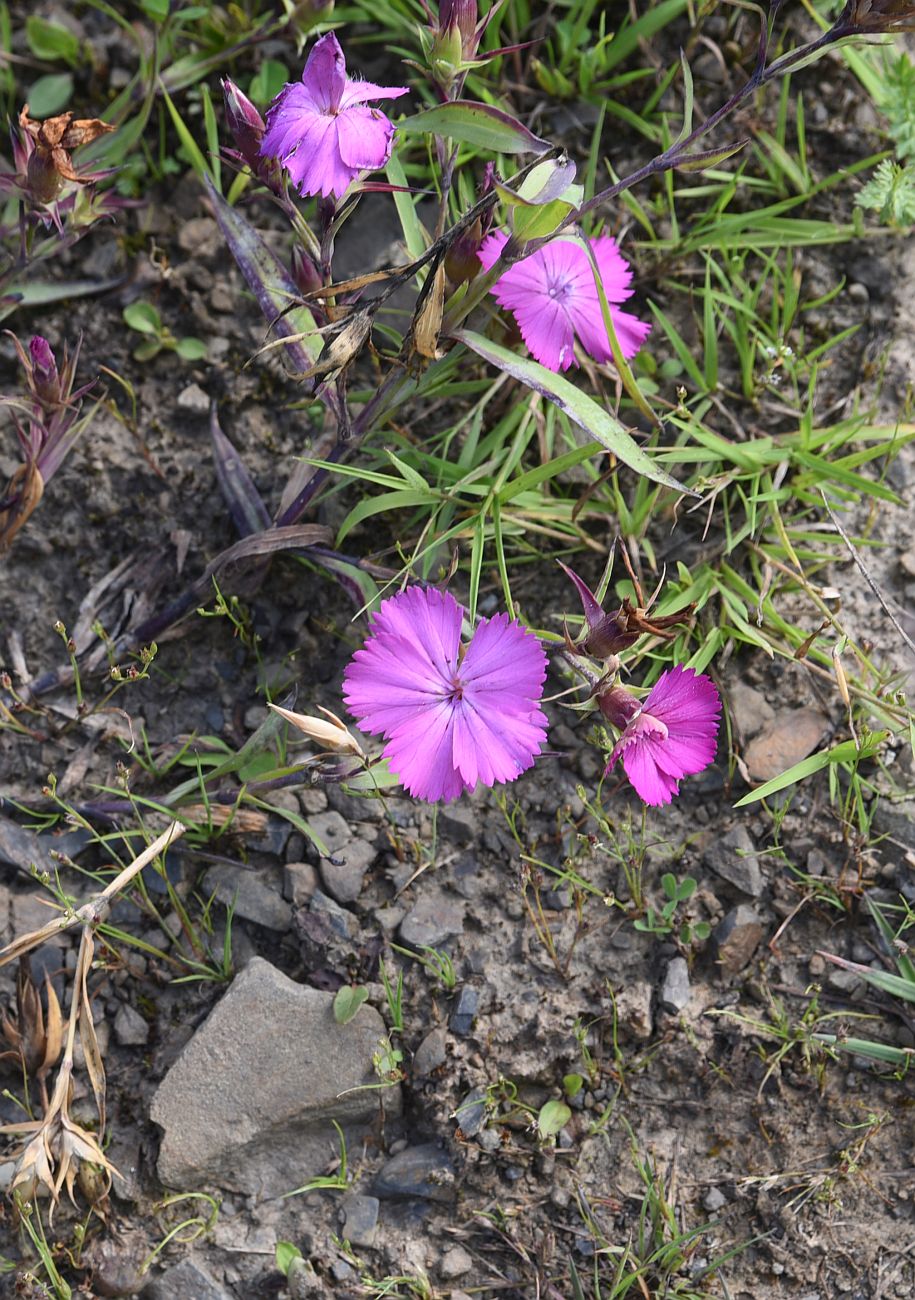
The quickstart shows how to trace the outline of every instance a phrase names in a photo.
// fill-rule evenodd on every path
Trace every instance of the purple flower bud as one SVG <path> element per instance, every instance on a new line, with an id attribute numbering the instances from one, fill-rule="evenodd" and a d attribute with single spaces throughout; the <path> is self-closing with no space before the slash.
<path id="1" fill-rule="evenodd" d="M 604 717 L 619 731 L 623 731 L 631 720 L 641 711 L 641 702 L 623 688 L 615 686 L 598 693 L 598 700 L 599 706 Z"/>
<path id="2" fill-rule="evenodd" d="M 445 271 L 452 283 L 457 284 L 472 281 L 481 270 L 481 265 L 478 254 L 482 241 L 482 223 L 478 217 L 475 222 L 457 238 L 448 250 L 444 260 Z"/>
<path id="3" fill-rule="evenodd" d="M 31 386 L 36 396 L 44 406 L 53 406 L 60 401 L 60 380 L 55 356 L 47 340 L 41 335 L 32 338 L 29 344 L 29 356 L 31 363 Z"/>
<path id="4" fill-rule="evenodd" d="M 222 82 L 225 104 L 227 125 L 237 149 L 252 170 L 257 173 L 261 164 L 260 152 L 261 142 L 266 128 L 264 120 L 255 106 L 231 79 L 225 78 Z"/>
<path id="5" fill-rule="evenodd" d="M 293 282 L 302 294 L 306 295 L 322 288 L 322 281 L 314 261 L 299 245 L 294 245 L 292 250 L 291 267 L 291 274 Z"/>
<path id="6" fill-rule="evenodd" d="M 456 29 L 461 35 L 464 58 L 471 58 L 476 52 L 476 34 L 478 15 L 478 0 L 441 0 L 439 8 L 439 30 Z"/>

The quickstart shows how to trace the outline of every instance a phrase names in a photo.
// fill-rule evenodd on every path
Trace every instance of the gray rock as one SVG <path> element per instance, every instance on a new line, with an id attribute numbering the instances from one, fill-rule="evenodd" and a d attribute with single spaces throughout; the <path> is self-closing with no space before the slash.
<path id="1" fill-rule="evenodd" d="M 368 1247 L 373 1245 L 377 1228 L 380 1205 L 380 1201 L 374 1196 L 353 1193 L 345 1196 L 341 1202 L 340 1209 L 343 1216 L 342 1236 L 354 1246 Z"/>
<path id="2" fill-rule="evenodd" d="M 704 1208 L 711 1213 L 715 1213 L 724 1207 L 727 1203 L 727 1197 L 716 1187 L 711 1187 L 706 1194 L 702 1203 Z"/>
<path id="3" fill-rule="evenodd" d="M 637 1040 L 646 1041 L 651 1037 L 653 1028 L 651 1007 L 653 991 L 652 985 L 646 980 L 635 980 L 624 985 L 616 996 L 616 1011 L 620 1025 Z"/>
<path id="4" fill-rule="evenodd" d="M 295 984 L 261 958 L 253 958 L 184 1049 L 153 1097 L 150 1117 L 165 1130 L 157 1167 L 165 1186 L 185 1188 L 207 1183 L 251 1194 L 275 1196 L 298 1186 L 322 1171 L 338 1145 L 331 1121 L 340 1122 L 349 1143 L 359 1143 L 379 1118 L 379 1108 L 396 1114 L 400 1106 L 400 1088 L 364 1087 L 377 1083 L 371 1058 L 386 1030 L 378 1011 L 366 1004 L 346 1026 L 335 1022 L 332 994 Z"/>
<path id="5" fill-rule="evenodd" d="M 195 413 L 202 414 L 208 413 L 210 400 L 206 392 L 196 383 L 191 383 L 180 392 L 176 401 L 179 408 Z"/>
<path id="6" fill-rule="evenodd" d="M 356 836 L 334 851 L 334 857 L 330 859 L 322 857 L 319 864 L 321 880 L 326 892 L 341 903 L 351 902 L 358 898 L 362 890 L 366 874 L 378 854 L 373 846 Z"/>
<path id="7" fill-rule="evenodd" d="M 437 1027 L 427 1034 L 417 1049 L 413 1061 L 413 1073 L 415 1077 L 422 1078 L 427 1077 L 444 1064 L 447 1058 L 446 1052 L 447 1036 L 443 1027 Z"/>
<path id="8" fill-rule="evenodd" d="M 763 928 L 759 915 L 748 904 L 741 904 L 726 914 L 715 928 L 712 936 L 714 957 L 726 973 L 735 974 L 744 968 L 752 958 L 762 938 Z"/>
<path id="9" fill-rule="evenodd" d="M 843 992 L 851 994 L 864 987 L 861 976 L 856 972 L 830 965 L 827 972 L 826 979 L 827 985 Z"/>
<path id="10" fill-rule="evenodd" d="M 745 826 L 739 823 L 722 837 L 713 840 L 705 850 L 704 861 L 711 870 L 743 892 L 755 897 L 761 896 L 765 883 L 753 842 Z"/>
<path id="11" fill-rule="evenodd" d="M 745 749 L 743 757 L 752 779 L 765 782 L 788 770 L 816 749 L 828 731 L 830 720 L 814 708 L 803 708 L 781 711 Z"/>
<path id="12" fill-rule="evenodd" d="M 476 838 L 480 825 L 480 814 L 471 807 L 459 804 L 448 807 L 440 807 L 438 814 L 438 833 L 447 837 L 458 845 L 465 846 L 472 843 Z"/>
<path id="13" fill-rule="evenodd" d="M 328 853 L 334 857 L 354 836 L 354 831 L 349 824 L 339 812 L 331 810 L 309 817 L 309 824 L 314 833 L 323 843 Z"/>
<path id="14" fill-rule="evenodd" d="M 186 1258 L 162 1274 L 146 1287 L 142 1294 L 144 1300 L 209 1300 L 232 1300 L 232 1296 L 213 1276 L 203 1265 L 190 1258 Z"/>
<path id="15" fill-rule="evenodd" d="M 690 996 L 690 983 L 687 962 L 683 957 L 676 957 L 669 962 L 661 991 L 661 1002 L 665 1009 L 673 1014 L 681 1011 L 687 1006 Z"/>
<path id="16" fill-rule="evenodd" d="M 113 1027 L 116 1040 L 122 1046 L 143 1046 L 147 1044 L 149 1036 L 149 1024 L 135 1008 L 125 1003 L 120 1006 L 116 1014 Z"/>
<path id="17" fill-rule="evenodd" d="M 57 863 L 50 857 L 48 839 L 42 839 L 34 832 L 5 817 L 0 816 L 0 863 L 16 867 L 25 876 L 31 876 L 33 870 L 47 874 L 53 879 Z M 46 908 L 45 922 L 51 918 L 52 912 Z"/>
<path id="18" fill-rule="evenodd" d="M 402 942 L 414 948 L 438 946 L 448 938 L 463 933 L 465 902 L 425 890 L 400 925 L 400 937 Z"/>
<path id="19" fill-rule="evenodd" d="M 452 1280 L 464 1276 L 472 1270 L 474 1261 L 470 1253 L 458 1244 L 449 1249 L 442 1258 L 440 1266 L 441 1276 L 447 1280 Z"/>
<path id="20" fill-rule="evenodd" d="M 284 869 L 284 897 L 296 907 L 307 905 L 317 886 L 317 870 L 309 863 L 301 861 L 287 863 Z"/>
<path id="21" fill-rule="evenodd" d="M 463 1135 L 468 1138 L 475 1137 L 483 1127 L 486 1117 L 486 1091 L 481 1088 L 474 1088 L 467 1094 L 457 1109 L 454 1117 L 457 1121 Z"/>
<path id="22" fill-rule="evenodd" d="M 452 1032 L 461 1037 L 466 1037 L 471 1033 L 479 1002 L 479 991 L 471 985 L 464 985 L 458 993 L 449 1022 L 449 1026 Z"/>
<path id="23" fill-rule="evenodd" d="M 394 1199 L 417 1198 L 447 1203 L 454 1199 L 455 1193 L 453 1164 L 443 1150 L 431 1143 L 408 1148 L 389 1159 L 375 1177 L 373 1188 L 380 1199 Z"/>
<path id="24" fill-rule="evenodd" d="M 899 802 L 892 802 L 886 798 L 881 798 L 878 802 L 873 821 L 874 832 L 887 836 L 893 841 L 911 851 L 915 850 L 915 799 L 910 799 Z"/>
<path id="25" fill-rule="evenodd" d="M 203 887 L 207 893 L 214 893 L 217 899 L 229 907 L 236 898 L 235 908 L 237 916 L 269 929 L 282 933 L 289 929 L 292 919 L 292 909 L 289 903 L 283 899 L 274 883 L 255 871 L 232 865 L 221 865 L 211 867 L 205 874 Z"/>
<path id="26" fill-rule="evenodd" d="M 758 734 L 766 724 L 771 723 L 775 716 L 775 711 L 762 693 L 739 680 L 726 689 L 726 702 L 737 733 L 744 742 L 748 741 Z"/>
<path id="27" fill-rule="evenodd" d="M 338 903 L 320 890 L 316 889 L 309 904 L 309 911 L 326 918 L 334 934 L 341 939 L 352 940 L 358 932 L 359 927 L 355 916 L 346 909 L 341 907 Z"/>

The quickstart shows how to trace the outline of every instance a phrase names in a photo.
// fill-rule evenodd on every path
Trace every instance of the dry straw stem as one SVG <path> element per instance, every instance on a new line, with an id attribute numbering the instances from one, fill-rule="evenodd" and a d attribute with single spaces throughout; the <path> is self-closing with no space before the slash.
<path id="1" fill-rule="evenodd" d="M 104 919 L 111 900 L 122 891 L 139 872 L 184 834 L 186 827 L 175 821 L 132 862 L 115 877 L 101 893 L 76 910 L 64 913 L 39 929 L 18 937 L 0 950 L 0 967 L 39 946 L 53 936 L 79 925 L 92 926 Z"/>
<path id="2" fill-rule="evenodd" d="M 99 1115 L 99 1132 L 103 1134 L 105 1126 L 105 1077 L 94 1029 L 86 986 L 87 974 L 91 966 L 94 945 L 91 924 L 84 924 L 68 1023 L 66 1043 L 53 1094 L 42 1118 L 3 1126 L 0 1132 L 29 1138 L 16 1156 L 16 1170 L 10 1190 L 31 1199 L 40 1188 L 46 1188 L 56 1206 L 63 1185 L 74 1203 L 74 1186 L 81 1161 L 102 1170 L 103 1185 L 100 1191 L 100 1198 L 107 1194 L 113 1174 L 118 1172 L 104 1154 L 95 1135 L 75 1123 L 69 1116 L 76 1033 L 78 1027 Z"/>

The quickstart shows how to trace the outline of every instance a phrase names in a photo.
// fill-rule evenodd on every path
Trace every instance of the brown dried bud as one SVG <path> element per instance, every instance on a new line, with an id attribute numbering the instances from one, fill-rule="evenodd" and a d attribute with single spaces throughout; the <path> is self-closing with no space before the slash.
<path id="1" fill-rule="evenodd" d="M 73 150 L 115 130 L 113 126 L 98 119 L 74 119 L 70 111 L 42 121 L 31 120 L 27 103 L 19 114 L 19 127 L 32 139 L 33 151 L 27 163 L 27 180 L 34 202 L 51 203 L 58 196 L 65 180 L 82 185 L 96 178 L 91 173 L 81 174 L 74 168 L 70 155 Z"/>
<path id="2" fill-rule="evenodd" d="M 833 30 L 845 34 L 852 32 L 876 34 L 915 30 L 915 4 L 910 0 L 849 0 Z"/>

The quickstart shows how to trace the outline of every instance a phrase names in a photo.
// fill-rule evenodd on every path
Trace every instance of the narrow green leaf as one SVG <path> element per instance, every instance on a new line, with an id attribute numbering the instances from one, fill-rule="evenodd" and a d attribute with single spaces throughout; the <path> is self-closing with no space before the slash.
<path id="1" fill-rule="evenodd" d="M 536 136 L 511 115 L 490 105 L 464 100 L 456 100 L 421 112 L 398 123 L 399 133 L 432 133 L 497 153 L 510 154 L 530 152 L 536 154 L 545 153 L 553 146 Z"/>
<path id="2" fill-rule="evenodd" d="M 417 213 L 414 198 L 411 194 L 401 191 L 394 191 L 393 197 L 408 253 L 413 260 L 417 259 L 425 252 L 430 242 L 427 237 Z M 406 188 L 409 183 L 401 162 L 395 153 L 389 161 L 386 170 L 387 178 L 392 185 Z"/>
<path id="3" fill-rule="evenodd" d="M 349 513 L 341 526 L 337 536 L 338 547 L 351 530 L 365 520 L 385 511 L 430 505 L 438 498 L 429 490 L 402 489 L 382 494 L 376 497 L 365 498 Z"/>
<path id="4" fill-rule="evenodd" d="M 213 184 L 214 188 L 218 188 L 214 172 L 174 104 L 168 92 L 163 85 L 160 89 L 175 128 L 182 146 L 187 154 L 192 168 L 198 177 Z"/>
<path id="5" fill-rule="evenodd" d="M 630 468 L 655 482 L 691 496 L 698 495 L 665 471 L 634 440 L 614 416 L 568 380 L 530 358 L 523 357 L 471 330 L 457 330 L 453 336 L 488 362 L 554 403 L 574 422 Z"/>
<path id="6" fill-rule="evenodd" d="M 784 772 L 738 800 L 734 807 L 738 808 L 765 798 L 789 786 L 814 774 L 831 764 L 854 761 L 858 759 L 872 756 L 886 738 L 887 732 L 875 733 L 873 743 L 859 750 L 853 741 L 846 741 L 830 749 L 821 751 L 804 759 Z"/>

